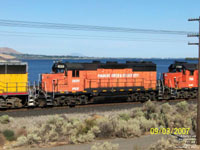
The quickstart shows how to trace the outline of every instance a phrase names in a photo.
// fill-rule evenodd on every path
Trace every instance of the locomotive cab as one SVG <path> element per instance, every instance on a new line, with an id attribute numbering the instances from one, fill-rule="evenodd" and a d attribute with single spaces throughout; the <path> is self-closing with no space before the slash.
<path id="1" fill-rule="evenodd" d="M 176 89 L 185 88 L 190 88 L 197 87 L 196 80 L 197 82 L 197 65 L 192 63 L 182 62 L 175 62 L 175 63 L 170 65 L 169 67 L 169 71 L 168 73 L 164 73 L 163 76 L 165 86 L 169 87 L 170 88 L 178 88 Z"/>
<path id="2" fill-rule="evenodd" d="M 198 82 L 198 77 L 197 64 L 184 62 L 176 62 L 175 60 L 175 63 L 170 65 L 169 68 L 169 72 L 167 73 L 163 73 L 163 76 L 164 88 L 172 92 L 169 94 L 173 94 L 177 96 L 175 97 L 182 98 L 191 98 L 195 97 L 196 93 L 196 88 L 198 87 L 197 80 Z"/>
<path id="3" fill-rule="evenodd" d="M 67 72 L 67 70 L 64 63 L 58 62 L 54 63 L 54 64 L 52 68 L 52 72 L 55 73 L 62 73 Z"/>

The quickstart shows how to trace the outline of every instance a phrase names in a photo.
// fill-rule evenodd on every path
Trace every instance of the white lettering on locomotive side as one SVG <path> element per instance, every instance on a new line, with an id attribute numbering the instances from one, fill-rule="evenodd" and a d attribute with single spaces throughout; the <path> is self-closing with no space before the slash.
<path id="1" fill-rule="evenodd" d="M 98 74 L 99 79 L 100 78 L 103 78 L 110 77 L 110 74 Z"/>
<path id="2" fill-rule="evenodd" d="M 190 77 L 189 80 L 192 81 L 195 79 L 192 77 Z"/>
<path id="3" fill-rule="evenodd" d="M 133 77 L 139 77 L 139 74 L 133 74 Z"/>
<path id="4" fill-rule="evenodd" d="M 126 78 L 124 77 L 129 78 L 134 77 L 135 78 L 139 77 L 139 74 L 133 73 L 135 74 L 98 74 L 97 76 L 100 78 L 110 78 L 108 77 L 117 78 Z"/>
<path id="5" fill-rule="evenodd" d="M 72 87 L 72 90 L 75 91 L 79 90 L 79 87 Z"/>
<path id="6" fill-rule="evenodd" d="M 189 84 L 188 86 L 193 86 L 193 84 Z"/>
<path id="7" fill-rule="evenodd" d="M 73 78 L 72 83 L 76 83 L 81 81 L 78 79 L 74 79 Z"/>

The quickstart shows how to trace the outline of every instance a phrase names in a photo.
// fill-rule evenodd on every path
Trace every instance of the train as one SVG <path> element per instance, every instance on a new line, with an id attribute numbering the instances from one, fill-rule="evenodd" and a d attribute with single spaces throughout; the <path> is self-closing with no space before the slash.
<path id="1" fill-rule="evenodd" d="M 99 102 L 107 102 L 111 100 L 114 102 L 119 99 L 130 102 L 144 102 L 150 100 L 154 101 L 174 99 L 193 99 L 197 97 L 198 81 L 198 75 L 197 64 L 176 61 L 170 65 L 167 72 L 162 73 L 161 79 L 157 79 L 157 67 L 155 63 L 148 61 L 127 61 L 124 63 L 119 63 L 115 61 L 108 61 L 104 63 L 99 61 L 95 61 L 88 63 L 72 62 L 64 62 L 58 61 L 53 64 L 51 73 L 44 73 L 40 75 L 40 80 L 37 85 L 30 85 L 28 78 L 28 64 L 23 62 L 12 63 L 8 62 L 4 63 L 0 63 L 0 108 L 3 109 L 13 108 L 32 107 L 61 106 L 68 106 L 73 107 L 77 105 L 84 105 Z"/>

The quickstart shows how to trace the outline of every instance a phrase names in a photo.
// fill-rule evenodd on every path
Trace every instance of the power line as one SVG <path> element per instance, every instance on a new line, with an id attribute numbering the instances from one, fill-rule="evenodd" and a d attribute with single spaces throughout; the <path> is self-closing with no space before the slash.
<path id="1" fill-rule="evenodd" d="M 171 39 L 151 38 L 137 38 L 121 36 L 99 36 L 89 35 L 71 34 L 60 34 L 44 33 L 40 33 L 24 32 L 20 32 L 4 31 L 0 31 L 0 36 L 10 36 L 15 37 L 13 36 L 28 37 L 33 38 L 37 37 L 50 38 L 64 38 L 81 39 L 89 39 L 106 40 L 118 40 L 135 41 L 140 41 L 157 42 L 187 42 L 184 40 L 176 40 Z"/>
<path id="2" fill-rule="evenodd" d="M 132 33 L 136 33 L 155 34 L 164 34 L 181 35 L 194 34 L 194 32 L 186 31 L 178 31 L 164 30 L 146 29 L 127 28 L 123 27 L 118 27 L 100 26 L 85 25 L 71 24 L 56 23 L 40 22 L 24 21 L 8 20 L 0 19 L 0 26 L 15 27 L 19 27 L 34 28 L 53 29 L 72 30 L 92 31 L 111 32 L 117 32 Z"/>

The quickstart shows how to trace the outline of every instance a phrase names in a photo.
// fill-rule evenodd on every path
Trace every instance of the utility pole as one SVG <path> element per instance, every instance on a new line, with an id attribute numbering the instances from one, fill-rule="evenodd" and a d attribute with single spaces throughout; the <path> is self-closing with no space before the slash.
<path id="1" fill-rule="evenodd" d="M 197 126 L 196 137 L 196 141 L 197 145 L 200 145 L 200 17 L 198 18 L 192 19 L 188 19 L 188 21 L 198 21 L 199 23 L 199 33 L 197 34 L 188 35 L 188 37 L 198 37 L 199 41 L 198 43 L 188 43 L 188 45 L 198 45 L 199 50 L 198 55 L 199 53 L 198 62 L 198 91 L 197 106 L 197 121 L 196 119 Z"/>

